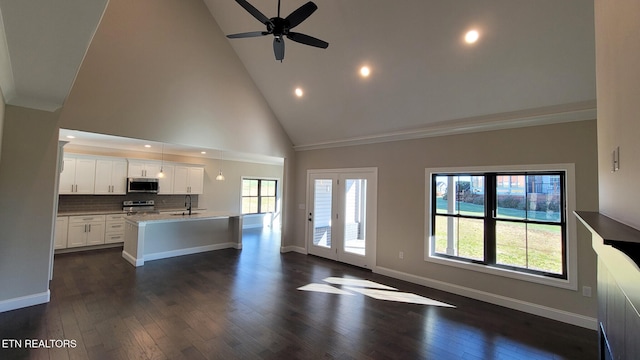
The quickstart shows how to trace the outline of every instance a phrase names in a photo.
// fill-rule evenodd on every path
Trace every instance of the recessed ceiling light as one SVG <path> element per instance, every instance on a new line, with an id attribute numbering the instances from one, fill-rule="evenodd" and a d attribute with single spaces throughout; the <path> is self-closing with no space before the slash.
<path id="1" fill-rule="evenodd" d="M 151 148 L 151 145 L 147 144 L 143 146 L 146 148 Z"/>
<path id="2" fill-rule="evenodd" d="M 479 34 L 477 30 L 469 30 L 465 35 L 465 42 L 469 44 L 472 44 L 476 42 L 479 38 Z"/>
<path id="3" fill-rule="evenodd" d="M 362 66 L 359 71 L 361 76 L 364 77 L 368 77 L 370 75 L 371 71 L 369 67 L 367 66 Z"/>
<path id="4" fill-rule="evenodd" d="M 66 138 L 70 139 L 74 139 L 76 137 L 72 135 L 67 135 Z"/>
<path id="5" fill-rule="evenodd" d="M 201 151 L 201 154 L 204 154 L 202 155 L 206 154 L 206 151 Z"/>
<path id="6" fill-rule="evenodd" d="M 295 95 L 298 97 L 302 97 L 304 94 L 303 90 L 300 88 L 296 88 L 295 91 Z"/>

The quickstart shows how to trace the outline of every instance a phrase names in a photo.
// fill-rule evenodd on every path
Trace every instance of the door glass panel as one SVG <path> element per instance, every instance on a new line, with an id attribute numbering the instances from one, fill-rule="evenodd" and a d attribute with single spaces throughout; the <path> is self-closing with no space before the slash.
<path id="1" fill-rule="evenodd" d="M 332 196 L 332 179 L 315 179 L 314 184 L 314 200 L 313 223 L 313 245 L 321 247 L 330 248 L 332 243 L 331 232 Z"/>
<path id="2" fill-rule="evenodd" d="M 365 256 L 366 216 L 366 188 L 367 184 L 366 179 L 347 179 L 345 182 L 345 189 L 344 228 L 344 235 L 343 248 L 344 252 Z"/>

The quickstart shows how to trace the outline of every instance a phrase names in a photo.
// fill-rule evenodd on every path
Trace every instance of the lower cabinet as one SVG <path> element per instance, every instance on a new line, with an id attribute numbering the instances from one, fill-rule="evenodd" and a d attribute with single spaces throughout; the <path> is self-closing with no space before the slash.
<path id="1" fill-rule="evenodd" d="M 94 245 L 104 244 L 105 240 L 105 215 L 95 215 L 91 216 L 70 216 L 69 219 L 67 243 L 67 248 Z"/>
<path id="2" fill-rule="evenodd" d="M 68 221 L 69 217 L 65 216 L 59 216 L 56 221 L 55 234 L 54 249 L 61 249 L 67 247 L 67 243 Z"/>
<path id="3" fill-rule="evenodd" d="M 106 224 L 105 237 L 104 242 L 108 244 L 109 243 L 115 243 L 124 242 L 125 214 L 111 214 L 106 216 Z"/>
<path id="4" fill-rule="evenodd" d="M 125 214 L 117 213 L 118 214 L 96 215 L 68 216 L 58 216 L 56 222 L 54 249 L 60 249 L 81 247 L 105 244 L 124 243 Z"/>

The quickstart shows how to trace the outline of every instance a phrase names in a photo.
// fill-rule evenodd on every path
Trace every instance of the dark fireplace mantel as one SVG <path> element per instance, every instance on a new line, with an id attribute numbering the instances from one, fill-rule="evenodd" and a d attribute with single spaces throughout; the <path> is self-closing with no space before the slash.
<path id="1" fill-rule="evenodd" d="M 597 212 L 581 211 L 575 211 L 577 217 L 591 232 L 596 234 L 602 238 L 604 245 L 609 245 L 619 250 L 629 257 L 640 267 L 640 230 L 628 226 Z"/>

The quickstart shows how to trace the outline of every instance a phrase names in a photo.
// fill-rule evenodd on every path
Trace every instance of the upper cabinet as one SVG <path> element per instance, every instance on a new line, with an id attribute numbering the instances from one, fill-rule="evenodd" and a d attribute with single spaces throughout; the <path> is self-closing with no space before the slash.
<path id="1" fill-rule="evenodd" d="M 158 195 L 183 194 L 203 194 L 205 170 L 203 166 L 149 160 L 129 159 L 100 156 L 66 154 L 63 159 L 63 168 L 60 174 L 59 191 L 60 195 L 75 194 L 120 195 L 127 195 L 127 178 L 159 178 Z M 164 176 L 158 177 L 161 170 Z"/>
<path id="2" fill-rule="evenodd" d="M 120 195 L 126 194 L 127 165 L 127 161 L 123 159 L 96 159 L 95 180 L 95 194 Z"/>
<path id="3" fill-rule="evenodd" d="M 95 158 L 72 155 L 65 155 L 63 159 L 63 168 L 60 174 L 59 190 L 59 194 L 94 194 L 94 188 L 96 164 Z"/>
<path id="4" fill-rule="evenodd" d="M 204 168 L 202 167 L 179 165 L 175 166 L 174 176 L 173 193 L 176 194 L 202 194 L 204 185 Z"/>
<path id="5" fill-rule="evenodd" d="M 139 178 L 158 178 L 158 174 L 161 168 L 161 164 L 155 161 L 137 160 L 129 160 L 128 169 L 128 177 Z"/>
<path id="6" fill-rule="evenodd" d="M 167 165 L 166 163 L 162 165 L 162 172 L 164 176 L 159 178 L 159 185 L 158 194 L 161 195 L 173 194 L 174 188 L 174 173 L 175 165 Z"/>

